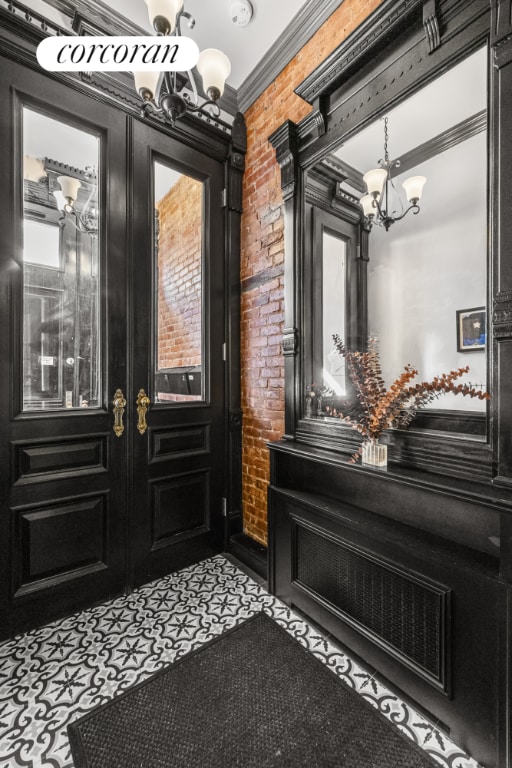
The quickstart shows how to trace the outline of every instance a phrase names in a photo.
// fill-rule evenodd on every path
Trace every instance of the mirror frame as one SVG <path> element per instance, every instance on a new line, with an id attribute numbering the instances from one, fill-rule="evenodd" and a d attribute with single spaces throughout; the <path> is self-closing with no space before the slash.
<path id="1" fill-rule="evenodd" d="M 285 438 L 350 454 L 358 447 L 360 441 L 352 429 L 331 419 L 304 419 L 304 387 L 312 364 L 304 340 L 308 325 L 303 299 L 308 257 L 308 232 L 313 204 L 350 215 L 359 222 L 360 240 L 358 254 L 359 307 L 366 307 L 366 264 L 368 257 L 368 237 L 359 212 L 353 210 L 333 182 L 336 177 L 328 158 L 337 146 L 480 47 L 488 46 L 489 225 L 488 290 L 489 341 L 488 384 L 492 398 L 487 413 L 485 438 L 438 429 L 443 417 L 436 414 L 436 428 L 431 430 L 425 417 L 418 429 L 388 431 L 387 438 L 391 463 L 457 477 L 512 486 L 512 407 L 504 397 L 508 381 L 512 380 L 512 332 L 512 266 L 506 256 L 512 245 L 512 224 L 503 212 L 512 205 L 512 192 L 507 182 L 507 163 L 512 163 L 512 138 L 499 128 L 512 119 L 512 0 L 468 1 L 463 4 L 450 0 L 385 0 L 295 91 L 313 107 L 311 113 L 298 124 L 287 120 L 270 138 L 280 166 L 285 218 L 285 316 L 283 340 L 285 363 Z M 359 332 L 364 336 L 364 321 L 359 322 Z"/>

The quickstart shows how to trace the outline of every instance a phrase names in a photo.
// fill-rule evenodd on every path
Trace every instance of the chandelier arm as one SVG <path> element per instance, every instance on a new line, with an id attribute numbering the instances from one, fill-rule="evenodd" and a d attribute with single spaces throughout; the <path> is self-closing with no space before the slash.
<path id="1" fill-rule="evenodd" d="M 82 210 L 82 217 L 86 215 L 89 205 L 93 197 L 97 190 L 97 184 L 95 183 L 91 185 L 91 190 L 85 203 Z"/>
<path id="2" fill-rule="evenodd" d="M 75 209 L 73 208 L 67 215 L 64 211 L 59 220 L 59 226 L 63 227 L 66 222 L 70 222 L 77 231 L 83 234 L 87 233 L 91 235 L 95 233 L 96 230 L 91 230 L 93 229 L 88 227 L 85 221 Z"/>
<path id="3" fill-rule="evenodd" d="M 385 219 L 387 216 L 386 210 L 381 208 L 380 203 L 379 205 L 378 197 L 374 197 L 373 204 L 373 208 L 374 206 L 377 210 L 378 218 L 381 220 Z"/>
<path id="4" fill-rule="evenodd" d="M 188 70 L 187 72 L 189 79 L 194 95 L 194 99 L 193 103 L 196 108 L 199 104 L 199 97 L 197 87 L 194 76 L 192 70 Z M 220 110 L 219 113 L 220 115 Z"/>
<path id="5" fill-rule="evenodd" d="M 175 91 L 175 86 L 173 87 L 171 72 L 166 70 L 167 71 L 164 71 L 163 81 L 163 85 L 164 85 L 168 93 L 174 93 Z"/>
<path id="6" fill-rule="evenodd" d="M 193 29 L 195 26 L 195 22 L 196 24 L 195 18 L 189 13 L 182 9 L 179 15 L 178 20 L 180 23 L 182 17 L 186 19 L 187 21 L 187 25 L 189 29 Z M 180 31 L 181 29 L 181 23 L 180 25 Z M 179 33 L 181 36 L 181 31 Z"/>
<path id="7" fill-rule="evenodd" d="M 388 218 L 390 218 L 394 221 L 398 221 L 404 218 L 409 211 L 413 210 L 414 214 L 418 214 L 420 211 L 420 207 L 417 203 L 413 203 L 399 216 L 393 216 Z"/>
<path id="8" fill-rule="evenodd" d="M 141 117 L 146 118 L 149 113 L 152 112 L 159 114 L 165 111 L 153 100 L 146 100 L 141 107 Z"/>
<path id="9" fill-rule="evenodd" d="M 190 102 L 186 98 L 187 107 L 187 111 L 194 113 L 203 113 L 205 116 L 218 118 L 221 113 L 218 103 L 212 100 L 207 100 L 200 105 L 192 106 Z M 214 114 L 213 116 L 209 110 L 204 108 L 206 107 L 213 108 Z"/>

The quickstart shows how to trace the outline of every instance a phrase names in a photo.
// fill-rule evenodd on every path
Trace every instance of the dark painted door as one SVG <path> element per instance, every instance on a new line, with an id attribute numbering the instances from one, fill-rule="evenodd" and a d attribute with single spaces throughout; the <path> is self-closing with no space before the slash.
<path id="1" fill-rule="evenodd" d="M 126 285 L 126 116 L 45 77 L 2 59 L 0 65 L 2 173 L 3 191 L 0 213 L 0 436 L 0 633 L 2 638 L 123 591 L 126 583 L 127 480 L 128 444 L 126 434 L 115 436 L 112 400 L 117 389 L 125 390 L 127 384 Z"/>
<path id="2" fill-rule="evenodd" d="M 224 228 L 222 203 L 223 165 L 139 122 L 134 125 L 134 145 L 146 150 L 134 153 L 134 185 L 132 226 L 134 290 L 130 318 L 133 347 L 131 392 L 134 406 L 147 407 L 140 399 L 147 397 L 151 404 L 131 431 L 133 463 L 131 497 L 133 501 L 132 534 L 132 583 L 138 585 L 210 554 L 222 545 L 225 450 L 224 317 Z"/>
<path id="3" fill-rule="evenodd" d="M 108 106 L 7 60 L 0 67 L 3 196 L 0 211 L 0 437 L 0 637 L 5 637 L 115 595 L 218 551 L 222 543 L 225 453 L 223 164 Z"/>

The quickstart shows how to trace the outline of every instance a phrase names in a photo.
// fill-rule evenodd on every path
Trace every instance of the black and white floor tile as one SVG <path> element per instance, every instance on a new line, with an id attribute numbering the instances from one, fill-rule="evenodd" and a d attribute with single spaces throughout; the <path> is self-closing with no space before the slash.
<path id="1" fill-rule="evenodd" d="M 73 768 L 66 730 L 68 723 L 164 666 L 257 612 L 264 610 L 329 667 L 336 674 L 368 700 L 409 737 L 417 742 L 445 768 L 479 768 L 475 762 L 423 717 L 387 689 L 326 637 L 265 590 L 262 586 L 224 557 L 219 555 L 139 589 L 128 595 L 17 637 L 0 645 L 0 768 Z"/>

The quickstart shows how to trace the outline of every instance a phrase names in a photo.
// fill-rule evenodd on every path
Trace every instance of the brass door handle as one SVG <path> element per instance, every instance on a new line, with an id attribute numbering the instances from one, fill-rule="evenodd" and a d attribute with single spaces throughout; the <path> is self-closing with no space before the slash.
<path id="1" fill-rule="evenodd" d="M 117 389 L 114 395 L 113 402 L 112 400 L 114 416 L 114 425 L 113 430 L 117 437 L 121 437 L 124 430 L 123 417 L 126 405 L 126 399 L 125 399 L 121 389 Z"/>
<path id="2" fill-rule="evenodd" d="M 150 398 L 146 394 L 144 389 L 140 389 L 138 395 L 136 402 L 137 406 L 138 417 L 138 421 L 137 428 L 140 434 L 143 435 L 147 429 L 146 414 L 150 404 Z"/>

